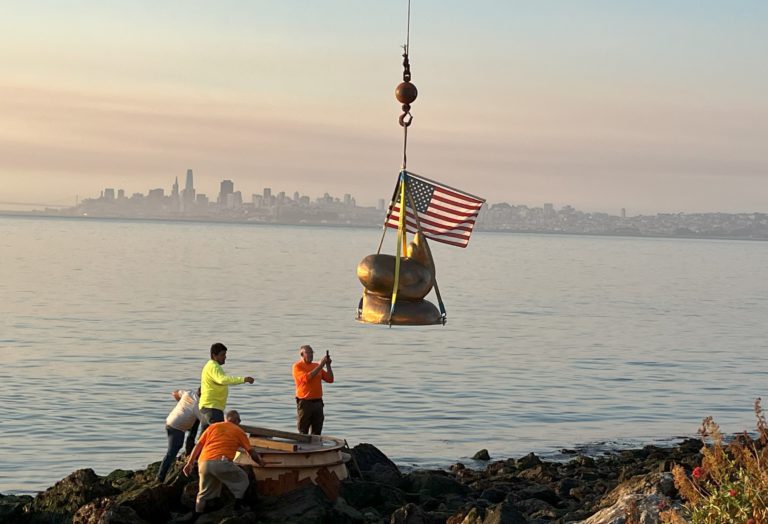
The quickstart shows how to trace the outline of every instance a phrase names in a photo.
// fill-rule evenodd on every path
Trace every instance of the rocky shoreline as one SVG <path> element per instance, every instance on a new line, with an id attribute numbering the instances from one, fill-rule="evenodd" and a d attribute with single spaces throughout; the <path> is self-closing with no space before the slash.
<path id="1" fill-rule="evenodd" d="M 225 491 L 219 502 L 197 520 L 199 524 L 381 523 L 400 524 L 512 524 L 577 523 L 590 524 L 659 523 L 659 510 L 680 505 L 670 470 L 675 463 L 689 470 L 700 464 L 702 441 L 688 438 L 670 448 L 652 446 L 615 452 L 595 458 L 564 450 L 573 456 L 568 462 L 544 461 L 532 453 L 522 457 L 496 461 L 488 459 L 486 469 L 471 469 L 458 462 L 446 470 L 419 470 L 403 472 L 372 444 L 360 444 L 351 449 L 350 478 L 343 481 L 335 501 L 329 500 L 320 488 L 310 484 L 281 497 L 256 496 L 255 491 L 247 496 L 251 509 L 234 511 L 232 497 Z M 154 480 L 159 462 L 137 471 L 117 470 L 102 478 L 89 469 L 78 470 L 36 496 L 0 495 L 0 522 L 26 524 L 153 524 L 182 522 L 193 509 L 198 477 L 186 478 L 180 472 L 182 461 L 178 460 L 164 485 Z"/>

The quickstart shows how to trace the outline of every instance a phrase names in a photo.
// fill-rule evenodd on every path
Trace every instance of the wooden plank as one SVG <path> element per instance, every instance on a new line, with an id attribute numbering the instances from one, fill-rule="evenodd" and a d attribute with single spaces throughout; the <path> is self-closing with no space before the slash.
<path id="1" fill-rule="evenodd" d="M 262 448 L 269 449 L 293 452 L 297 451 L 299 445 L 286 442 L 273 440 L 268 438 L 264 438 L 252 436 L 249 438 L 251 445 Z"/>
<path id="2" fill-rule="evenodd" d="M 327 498 L 331 501 L 335 501 L 339 495 L 341 484 L 340 480 L 335 472 L 331 472 L 327 468 L 323 467 L 318 470 L 314 480 L 315 480 L 315 484 L 319 486 Z"/>
<path id="3" fill-rule="evenodd" d="M 240 424 L 240 427 L 247 433 L 260 436 L 283 438 L 285 439 L 308 443 L 312 442 L 312 436 L 304 434 L 288 432 Z"/>

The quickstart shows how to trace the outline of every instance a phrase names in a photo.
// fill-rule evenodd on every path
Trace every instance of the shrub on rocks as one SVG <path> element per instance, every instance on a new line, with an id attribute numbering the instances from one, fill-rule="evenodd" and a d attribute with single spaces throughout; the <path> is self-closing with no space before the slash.
<path id="1" fill-rule="evenodd" d="M 702 462 L 694 467 L 689 478 L 684 466 L 677 464 L 673 469 L 675 484 L 686 501 L 683 511 L 672 509 L 663 514 L 664 523 L 676 524 L 685 522 L 684 516 L 694 524 L 763 524 L 768 522 L 768 465 L 768 426 L 761 405 L 760 397 L 753 404 L 757 420 L 757 439 L 753 439 L 746 433 L 735 438 L 727 445 L 719 427 L 710 416 L 704 419 L 700 430 Z"/>

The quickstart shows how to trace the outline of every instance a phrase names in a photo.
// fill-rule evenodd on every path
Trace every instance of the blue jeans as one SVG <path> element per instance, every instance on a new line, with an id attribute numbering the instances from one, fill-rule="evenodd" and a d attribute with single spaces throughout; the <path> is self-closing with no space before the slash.
<path id="1" fill-rule="evenodd" d="M 185 450 L 187 455 L 190 455 L 196 443 L 196 440 L 200 423 L 199 419 L 195 421 L 193 425 L 188 431 L 185 443 Z"/>
<path id="2" fill-rule="evenodd" d="M 171 466 L 175 461 L 178 452 L 184 444 L 185 432 L 166 425 L 166 429 L 168 437 L 168 447 L 167 452 L 162 462 L 158 472 L 157 479 L 161 482 L 163 482 L 167 473 Z"/>

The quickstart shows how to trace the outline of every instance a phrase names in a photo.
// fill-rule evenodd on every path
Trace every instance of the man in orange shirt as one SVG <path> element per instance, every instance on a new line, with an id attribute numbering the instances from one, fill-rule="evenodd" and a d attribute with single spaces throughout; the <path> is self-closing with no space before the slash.
<path id="1" fill-rule="evenodd" d="M 225 484 L 235 497 L 235 510 L 240 509 L 242 505 L 242 500 L 249 485 L 248 476 L 242 468 L 233 462 L 236 452 L 241 449 L 247 451 L 257 464 L 264 465 L 261 457 L 252 447 L 245 432 L 239 427 L 240 417 L 238 411 L 232 410 L 226 413 L 225 421 L 210 425 L 201 436 L 183 468 L 183 473 L 188 477 L 199 457 L 199 490 L 196 500 L 195 511 L 191 520 L 193 521 L 204 511 L 206 501 L 218 497 L 221 491 L 221 485 Z"/>
<path id="2" fill-rule="evenodd" d="M 321 435 L 324 418 L 322 394 L 322 381 L 329 383 L 334 383 L 334 375 L 331 366 L 331 359 L 328 353 L 317 363 L 313 363 L 313 350 L 311 346 L 305 345 L 300 348 L 301 359 L 293 364 L 292 372 L 296 387 L 297 419 L 297 425 L 299 433 Z"/>

